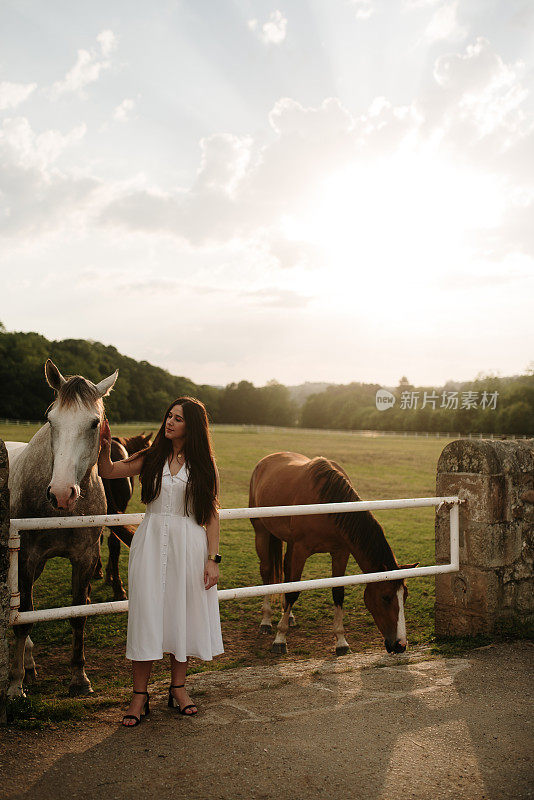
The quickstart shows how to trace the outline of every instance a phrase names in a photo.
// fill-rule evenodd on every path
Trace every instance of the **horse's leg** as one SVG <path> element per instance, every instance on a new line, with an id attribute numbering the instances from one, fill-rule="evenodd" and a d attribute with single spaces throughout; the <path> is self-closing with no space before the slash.
<path id="1" fill-rule="evenodd" d="M 336 655 L 339 656 L 349 654 L 350 648 L 345 638 L 345 632 L 343 624 L 343 614 L 344 586 L 332 587 L 332 594 L 334 605 L 334 615 L 333 630 L 336 637 Z M 339 550 L 332 553 L 332 577 L 344 576 L 349 556 L 349 551 L 348 550 Z"/>
<path id="2" fill-rule="evenodd" d="M 84 635 L 86 616 L 69 619 L 73 633 L 71 667 L 72 676 L 68 691 L 70 696 L 88 695 L 94 692 L 85 671 Z M 90 580 L 93 575 L 99 552 L 99 539 L 93 548 L 89 548 L 80 559 L 71 558 L 72 568 L 72 593 L 73 605 L 83 605 L 90 602 Z"/>
<path id="3" fill-rule="evenodd" d="M 104 576 L 103 568 L 100 553 L 100 547 L 99 552 L 98 559 L 95 566 L 93 578 L 98 579 L 102 579 Z M 100 537 L 100 546 L 103 542 L 103 537 L 104 539 L 103 532 Z"/>
<path id="4" fill-rule="evenodd" d="M 271 534 L 267 531 L 260 519 L 255 519 L 251 521 L 255 531 L 255 542 L 256 550 L 259 560 L 260 574 L 264 585 L 272 583 L 272 571 L 270 547 L 270 542 Z M 263 595 L 262 616 L 260 626 L 260 633 L 267 634 L 272 632 L 272 610 L 269 595 Z"/>
<path id="5" fill-rule="evenodd" d="M 287 582 L 290 580 L 291 570 L 291 565 L 293 546 L 293 542 L 288 542 L 287 547 L 284 559 L 284 581 Z M 292 610 L 290 610 L 289 617 L 289 627 L 296 627 L 297 624 Z M 282 598 L 282 612 L 284 609 L 283 596 Z"/>
<path id="6" fill-rule="evenodd" d="M 33 655 L 33 650 L 34 644 L 28 632 L 25 645 L 24 656 L 24 683 L 35 683 L 37 676 L 37 670 Z M 38 562 L 35 568 L 32 579 L 32 584 L 30 590 L 30 608 L 33 609 L 33 586 L 40 576 L 45 566 L 47 559 L 42 557 Z"/>
<path id="7" fill-rule="evenodd" d="M 299 596 L 300 592 L 292 592 L 284 594 L 284 612 L 280 621 L 277 627 L 277 633 L 271 648 L 271 652 L 279 654 L 283 654 L 287 653 L 287 642 L 286 638 L 289 627 L 289 620 L 293 604 L 295 603 Z M 286 580 L 291 581 L 296 581 L 300 580 L 305 562 L 309 554 L 303 547 L 296 544 L 292 549 L 292 554 L 289 572 L 286 576 Z"/>
<path id="8" fill-rule="evenodd" d="M 109 586 L 113 586 L 113 581 L 112 576 L 113 572 L 112 557 L 112 549 L 111 540 L 115 535 L 110 531 L 107 541 L 108 545 L 108 558 L 105 573 L 105 584 Z"/>
<path id="9" fill-rule="evenodd" d="M 28 634 L 26 639 L 24 655 L 24 681 L 27 683 L 34 683 L 37 677 L 37 671 L 35 662 L 33 656 L 33 642 Z"/>
<path id="10" fill-rule="evenodd" d="M 32 624 L 14 625 L 15 644 L 9 677 L 10 681 L 7 694 L 9 698 L 20 696 L 25 697 L 23 686 L 25 674 L 25 654 L 26 644 L 33 626 Z M 19 558 L 19 573 L 20 611 L 26 611 L 33 610 L 33 597 L 32 593 L 34 572 L 33 563 L 24 562 L 24 559 Z"/>
<path id="11" fill-rule="evenodd" d="M 10 666 L 9 679 L 10 681 L 7 693 L 8 698 L 13 698 L 18 696 L 25 697 L 25 693 L 23 688 L 24 672 L 24 657 L 27 635 L 26 631 L 30 626 L 14 625 L 15 643 L 12 660 Z"/>
<path id="12" fill-rule="evenodd" d="M 108 540 L 109 557 L 106 572 L 106 579 L 109 573 L 113 590 L 113 595 L 115 600 L 125 600 L 127 596 L 123 586 L 119 571 L 120 541 L 113 531 L 111 531 Z"/>

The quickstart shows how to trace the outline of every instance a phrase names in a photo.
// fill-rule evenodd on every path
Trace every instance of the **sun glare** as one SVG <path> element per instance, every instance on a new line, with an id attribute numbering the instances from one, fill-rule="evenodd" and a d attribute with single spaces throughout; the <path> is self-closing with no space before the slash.
<path id="1" fill-rule="evenodd" d="M 341 307 L 347 299 L 347 289 L 378 289 L 386 280 L 390 288 L 410 282 L 415 292 L 424 290 L 437 274 L 456 273 L 473 259 L 473 233 L 497 225 L 504 207 L 504 196 L 495 178 L 418 155 L 398 154 L 387 161 L 365 165 L 358 163 L 329 176 L 299 214 L 283 222 L 286 235 L 310 242 L 321 252 L 324 263 L 322 292 L 330 293 L 333 284 L 339 286 L 337 302 Z"/>

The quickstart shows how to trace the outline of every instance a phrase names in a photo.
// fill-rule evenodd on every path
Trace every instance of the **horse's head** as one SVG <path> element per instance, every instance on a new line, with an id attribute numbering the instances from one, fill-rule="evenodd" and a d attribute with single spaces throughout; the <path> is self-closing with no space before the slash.
<path id="1" fill-rule="evenodd" d="M 122 442 L 126 449 L 129 455 L 131 455 L 144 449 L 150 445 L 153 434 L 153 432 L 146 434 L 143 432 L 132 437 L 127 437 L 122 440 Z"/>
<path id="2" fill-rule="evenodd" d="M 55 508 L 72 511 L 80 495 L 80 484 L 87 471 L 98 461 L 100 428 L 104 413 L 102 398 L 111 391 L 117 378 L 118 371 L 96 384 L 80 376 L 75 376 L 65 379 L 52 361 L 48 359 L 45 365 L 45 375 L 48 383 L 56 391 L 57 397 L 47 412 L 47 419 L 50 427 L 52 456 L 52 475 L 47 491 L 47 497 Z"/>
<path id="3" fill-rule="evenodd" d="M 404 580 L 393 580 L 367 584 L 364 594 L 365 605 L 372 615 L 377 626 L 385 638 L 385 647 L 389 653 L 403 653 L 407 647 L 406 628 L 404 607 L 408 592 Z M 406 569 L 416 567 L 417 563 L 397 567 L 401 569 Z"/>
<path id="4" fill-rule="evenodd" d="M 151 443 L 152 437 L 153 437 L 153 433 L 152 431 L 146 435 L 144 431 L 140 434 L 142 448 L 148 447 Z"/>

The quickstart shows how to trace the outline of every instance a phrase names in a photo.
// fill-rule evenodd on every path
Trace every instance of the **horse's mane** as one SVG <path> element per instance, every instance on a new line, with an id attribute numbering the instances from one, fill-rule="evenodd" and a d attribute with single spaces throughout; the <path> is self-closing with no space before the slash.
<path id="1" fill-rule="evenodd" d="M 343 532 L 360 553 L 367 556 L 374 563 L 381 565 L 386 569 L 394 569 L 398 568 L 397 562 L 384 534 L 382 527 L 369 511 L 336 513 L 332 515 L 339 530 Z M 319 490 L 319 496 L 322 502 L 355 502 L 361 499 L 346 476 L 334 463 L 323 457 L 316 457 L 310 461 L 309 468 L 313 479 Z"/>
<path id="2" fill-rule="evenodd" d="M 61 407 L 70 407 L 79 404 L 91 407 L 102 402 L 99 392 L 93 384 L 80 375 L 76 375 L 68 378 L 58 391 L 57 398 L 58 402 Z"/>

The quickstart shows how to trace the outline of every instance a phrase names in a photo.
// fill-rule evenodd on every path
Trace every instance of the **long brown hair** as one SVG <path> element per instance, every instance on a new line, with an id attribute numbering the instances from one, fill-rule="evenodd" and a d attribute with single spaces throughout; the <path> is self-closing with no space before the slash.
<path id="1" fill-rule="evenodd" d="M 142 503 L 148 504 L 160 494 L 163 468 L 173 449 L 171 440 L 165 437 L 165 427 L 168 415 L 172 408 L 177 405 L 182 406 L 186 430 L 183 452 L 189 472 L 185 495 L 185 505 L 186 513 L 192 513 L 198 524 L 205 525 L 218 508 L 218 481 L 206 409 L 202 402 L 194 398 L 185 396 L 174 400 L 168 408 L 161 426 L 151 446 L 140 453 L 145 456 L 140 474 Z"/>

